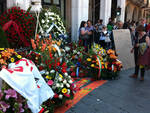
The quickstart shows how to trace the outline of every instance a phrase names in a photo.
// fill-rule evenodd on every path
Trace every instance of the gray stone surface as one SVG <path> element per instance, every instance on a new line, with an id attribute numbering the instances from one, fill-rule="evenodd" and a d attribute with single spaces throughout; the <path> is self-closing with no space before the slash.
<path id="1" fill-rule="evenodd" d="M 82 99 L 76 105 L 66 112 L 67 113 L 150 113 L 150 71 L 147 71 L 145 77 L 145 81 L 143 82 L 139 81 L 139 77 L 138 79 L 129 78 L 129 74 L 130 76 L 132 74 L 134 70 L 132 69 L 127 69 L 129 70 L 125 70 L 120 73 L 120 79 L 116 80 L 109 81 L 105 84 L 99 87 L 90 93 Z"/>

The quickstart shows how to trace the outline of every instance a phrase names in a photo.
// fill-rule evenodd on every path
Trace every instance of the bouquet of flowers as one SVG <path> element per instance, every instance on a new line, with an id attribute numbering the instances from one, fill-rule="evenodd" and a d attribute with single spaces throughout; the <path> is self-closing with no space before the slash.
<path id="1" fill-rule="evenodd" d="M 30 13 L 23 10 L 18 7 L 13 7 L 11 8 L 6 11 L 1 15 L 0 16 L 0 27 L 1 25 L 3 29 L 6 33 L 7 39 L 8 40 L 11 47 L 14 48 L 19 47 L 17 48 L 22 47 L 26 47 L 30 46 L 30 39 L 34 36 L 35 24 L 35 20 Z"/>
<path id="2" fill-rule="evenodd" d="M 23 57 L 16 52 L 15 51 L 14 49 L 6 48 L 7 49 L 1 48 L 0 49 L 0 71 L 3 67 L 7 67 L 9 63 L 13 63 L 22 58 Z"/>
<path id="3" fill-rule="evenodd" d="M 63 24 L 62 20 L 59 15 L 51 11 L 50 7 L 49 9 L 42 9 L 42 12 L 41 10 L 39 21 L 41 26 L 39 28 L 39 34 L 43 34 L 47 32 L 48 33 L 52 34 L 56 37 L 57 37 L 62 34 L 66 34 L 66 30 L 64 26 L 64 22 Z"/>
<path id="4" fill-rule="evenodd" d="M 68 73 L 66 60 L 65 56 L 62 55 L 63 51 L 65 54 L 65 50 L 59 48 L 61 44 L 61 41 L 52 40 L 51 34 L 48 39 L 46 38 L 40 39 L 38 35 L 37 36 L 35 40 L 33 38 L 31 41 L 33 49 L 33 50 L 29 52 L 30 53 L 26 56 L 29 60 L 30 59 L 35 62 L 36 65 L 40 71 L 41 74 L 49 86 L 52 87 L 53 90 L 55 94 L 54 98 L 51 100 L 46 101 L 43 105 L 46 110 L 50 112 L 52 112 L 54 108 L 65 103 L 65 101 L 73 98 L 74 96 L 75 90 L 75 86 L 71 77 Z"/>
<path id="5" fill-rule="evenodd" d="M 0 113 L 27 113 L 31 112 L 27 105 L 27 101 L 19 94 L 14 90 L 10 88 L 6 89 L 4 89 L 0 90 Z"/>

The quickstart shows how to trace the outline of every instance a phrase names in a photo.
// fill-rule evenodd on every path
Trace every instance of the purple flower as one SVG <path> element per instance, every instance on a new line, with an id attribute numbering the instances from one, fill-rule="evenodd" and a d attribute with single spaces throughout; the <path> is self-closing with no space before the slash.
<path id="1" fill-rule="evenodd" d="M 6 97 L 5 97 L 7 101 L 10 97 L 12 97 L 17 99 L 17 94 L 15 90 L 10 89 L 3 91 L 6 93 Z"/>
<path id="2" fill-rule="evenodd" d="M 19 107 L 19 113 L 20 113 L 24 112 L 24 108 L 23 110 L 22 105 L 20 102 Z"/>
<path id="3" fill-rule="evenodd" d="M 0 110 L 3 110 L 3 112 L 6 112 L 7 108 L 9 108 L 11 106 L 7 104 L 3 101 L 0 101 Z"/>
<path id="4" fill-rule="evenodd" d="M 3 96 L 3 94 L 1 90 L 0 91 L 0 100 Z"/>

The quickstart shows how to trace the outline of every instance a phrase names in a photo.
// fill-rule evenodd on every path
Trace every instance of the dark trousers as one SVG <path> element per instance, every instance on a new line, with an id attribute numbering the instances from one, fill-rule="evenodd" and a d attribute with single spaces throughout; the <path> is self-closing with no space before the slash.
<path id="1" fill-rule="evenodd" d="M 141 74 L 140 72 L 141 77 L 144 77 L 145 72 L 145 68 L 144 67 L 140 69 L 140 66 L 138 64 L 138 48 L 136 48 L 135 47 L 134 52 L 135 66 L 135 73 L 133 74 L 138 75 L 139 73 L 139 69 L 141 70 Z"/>

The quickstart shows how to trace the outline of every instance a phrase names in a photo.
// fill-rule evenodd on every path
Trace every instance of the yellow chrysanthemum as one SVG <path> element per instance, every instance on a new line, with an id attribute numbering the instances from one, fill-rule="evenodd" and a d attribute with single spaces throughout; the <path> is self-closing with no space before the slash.
<path id="1" fill-rule="evenodd" d="M 91 61 L 91 58 L 87 58 L 87 61 Z"/>
<path id="2" fill-rule="evenodd" d="M 65 88 L 63 88 L 62 91 L 62 93 L 67 93 L 67 89 Z"/>
<path id="3" fill-rule="evenodd" d="M 52 79 L 52 77 L 47 75 L 46 78 L 50 80 Z"/>
<path id="4" fill-rule="evenodd" d="M 92 64 L 91 63 L 91 67 L 94 67 L 96 65 Z"/>
<path id="5" fill-rule="evenodd" d="M 12 64 L 15 60 L 14 58 L 11 58 L 11 59 Z"/>
<path id="6" fill-rule="evenodd" d="M 20 55 L 16 56 L 20 59 L 23 57 Z"/>
<path id="7" fill-rule="evenodd" d="M 58 75 L 62 78 L 64 77 L 60 74 Z"/>

